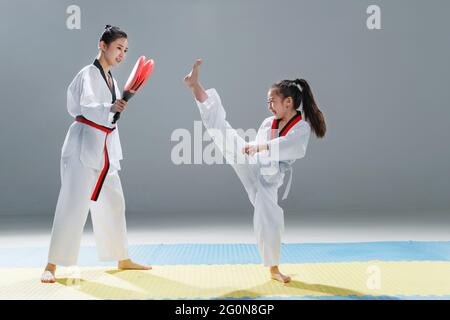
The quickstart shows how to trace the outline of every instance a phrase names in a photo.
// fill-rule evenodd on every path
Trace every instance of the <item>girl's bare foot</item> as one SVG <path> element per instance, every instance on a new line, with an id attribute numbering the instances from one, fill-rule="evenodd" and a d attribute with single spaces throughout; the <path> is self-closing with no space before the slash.
<path id="1" fill-rule="evenodd" d="M 130 259 L 125 259 L 127 260 L 123 260 L 119 261 L 118 265 L 118 269 L 123 270 L 149 270 L 153 268 L 150 266 L 141 265 L 134 262 Z"/>
<path id="2" fill-rule="evenodd" d="M 291 281 L 291 279 L 290 277 L 283 274 L 279 271 L 278 266 L 274 266 L 276 267 L 271 267 L 270 271 L 271 275 L 271 278 L 275 280 L 283 283 L 287 283 Z"/>
<path id="3" fill-rule="evenodd" d="M 291 281 L 291 279 L 290 277 L 285 275 L 280 272 L 278 273 L 271 273 L 271 278 L 275 280 L 283 283 L 287 283 Z"/>
<path id="4" fill-rule="evenodd" d="M 191 89 L 195 99 L 201 103 L 205 102 L 208 98 L 208 96 L 206 92 L 199 82 L 199 68 L 202 63 L 202 59 L 197 59 L 193 66 L 193 67 L 191 71 L 184 79 L 184 83 Z"/>
<path id="5" fill-rule="evenodd" d="M 186 75 L 184 79 L 184 83 L 190 88 L 192 88 L 198 85 L 199 84 L 198 80 L 199 76 L 199 68 L 202 63 L 202 61 L 201 59 L 197 59 L 193 66 L 192 70 L 191 71 L 188 75 Z"/>
<path id="6" fill-rule="evenodd" d="M 42 275 L 41 276 L 41 282 L 44 283 L 55 283 L 56 281 L 55 275 L 56 269 L 56 265 L 48 263 Z"/>

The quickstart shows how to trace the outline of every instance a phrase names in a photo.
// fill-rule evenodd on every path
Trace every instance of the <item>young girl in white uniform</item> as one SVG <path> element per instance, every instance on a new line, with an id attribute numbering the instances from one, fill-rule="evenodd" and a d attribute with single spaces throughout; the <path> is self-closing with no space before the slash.
<path id="1" fill-rule="evenodd" d="M 190 74 L 186 76 L 184 80 L 187 86 L 191 88 L 197 103 L 204 125 L 226 159 L 232 166 L 243 184 L 254 207 L 254 229 L 257 239 L 258 248 L 265 267 L 269 267 L 272 279 L 283 282 L 290 282 L 290 277 L 281 273 L 278 267 L 280 258 L 281 238 L 284 227 L 283 209 L 278 205 L 278 190 L 283 183 L 285 173 L 289 173 L 289 179 L 283 196 L 284 200 L 289 192 L 292 176 L 292 165 L 296 160 L 305 156 L 310 135 L 311 126 L 317 137 L 321 138 L 325 136 L 326 126 L 322 112 L 318 108 L 308 84 L 304 79 L 284 80 L 273 85 L 268 92 L 268 109 L 274 115 L 265 119 L 259 128 L 255 141 L 247 144 L 230 125 L 226 120 L 226 113 L 222 105 L 219 95 L 215 89 L 204 90 L 198 81 L 199 71 L 201 60 L 197 60 Z M 246 155 L 247 159 L 242 163 L 242 154 Z M 298 110 L 302 103 L 303 111 Z"/>
<path id="2" fill-rule="evenodd" d="M 125 204 L 119 173 L 122 154 L 117 124 L 112 124 L 115 112 L 123 112 L 127 106 L 127 102 L 121 99 L 121 94 L 116 81 L 109 70 L 121 63 L 127 52 L 128 41 L 126 33 L 118 28 L 107 25 L 101 37 L 99 45 L 99 53 L 93 64 L 84 67 L 74 78 L 67 91 L 67 106 L 69 114 L 74 117 L 74 122 L 70 127 L 63 145 L 61 156 L 61 187 L 56 208 L 47 265 L 41 279 L 45 283 L 55 283 L 56 265 L 71 266 L 77 263 L 82 233 L 89 211 L 91 212 L 94 233 L 100 260 L 118 261 L 118 268 L 146 270 L 151 268 L 137 264 L 129 259 L 126 233 Z"/>

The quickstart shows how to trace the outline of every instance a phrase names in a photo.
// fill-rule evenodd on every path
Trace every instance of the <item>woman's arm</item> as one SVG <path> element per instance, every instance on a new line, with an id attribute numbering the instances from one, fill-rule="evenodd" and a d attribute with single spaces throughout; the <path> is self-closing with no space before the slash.
<path id="1" fill-rule="evenodd" d="M 110 126 L 115 112 L 123 112 L 127 106 L 127 102 L 121 99 L 116 100 L 114 103 L 99 102 L 97 93 L 99 89 L 97 84 L 92 80 L 94 78 L 87 72 L 81 76 L 78 83 L 75 83 L 75 87 L 68 90 L 68 97 L 75 92 L 79 94 L 79 104 L 81 108 L 81 114 L 86 118 L 94 122 L 104 126 Z"/>

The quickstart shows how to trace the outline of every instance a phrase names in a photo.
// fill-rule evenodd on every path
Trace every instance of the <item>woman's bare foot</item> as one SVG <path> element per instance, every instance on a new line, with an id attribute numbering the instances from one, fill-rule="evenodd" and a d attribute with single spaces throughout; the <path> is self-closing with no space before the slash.
<path id="1" fill-rule="evenodd" d="M 118 265 L 118 269 L 123 270 L 149 270 L 153 268 L 150 266 L 141 265 L 134 262 L 130 259 L 125 259 L 127 260 L 123 260 L 119 261 Z"/>
<path id="2" fill-rule="evenodd" d="M 184 79 L 184 83 L 190 88 L 192 88 L 200 84 L 199 83 L 198 79 L 199 77 L 199 68 L 203 61 L 201 59 L 197 59 L 193 66 L 192 70 L 191 71 L 188 75 L 186 75 Z"/>
<path id="3" fill-rule="evenodd" d="M 283 274 L 279 271 L 278 266 L 274 266 L 270 268 L 271 278 L 275 280 L 283 283 L 287 283 L 291 281 L 291 279 L 290 277 Z"/>
<path id="4" fill-rule="evenodd" d="M 41 282 L 44 283 L 55 283 L 56 281 L 55 273 L 56 271 L 56 266 L 57 265 L 48 263 L 42 275 L 41 276 Z"/>

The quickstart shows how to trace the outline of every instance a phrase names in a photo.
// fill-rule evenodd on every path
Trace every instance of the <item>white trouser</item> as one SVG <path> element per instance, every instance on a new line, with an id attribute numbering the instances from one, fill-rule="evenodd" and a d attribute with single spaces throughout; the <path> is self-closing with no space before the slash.
<path id="1" fill-rule="evenodd" d="M 100 194 L 96 202 L 89 200 L 101 171 L 84 166 L 79 159 L 79 155 L 76 151 L 72 156 L 61 159 L 61 187 L 55 213 L 48 259 L 49 263 L 66 266 L 76 265 L 78 257 L 83 229 L 90 209 L 97 250 L 100 260 L 117 261 L 128 258 L 128 247 L 126 234 L 125 203 L 120 179 L 117 171 L 111 167 L 106 177 Z"/>
<path id="2" fill-rule="evenodd" d="M 235 160 L 237 156 L 235 153 L 241 152 L 242 148 L 247 144 L 230 125 L 225 118 L 225 112 L 219 112 L 223 108 L 218 99 L 208 99 L 208 110 L 203 115 L 202 119 L 204 124 L 207 129 L 213 129 L 221 134 L 225 139 L 225 143 L 219 139 L 214 140 L 226 159 L 232 166 L 242 183 L 254 208 L 254 218 L 253 216 L 254 229 L 260 254 L 263 260 L 264 266 L 274 266 L 279 265 L 282 234 L 284 230 L 284 217 L 283 210 L 278 204 L 278 189 L 283 183 L 284 173 L 279 173 L 271 183 L 267 182 L 261 174 L 259 163 L 251 164 L 236 164 Z M 226 150 L 224 153 L 222 146 L 225 146 Z M 198 103 L 201 109 L 203 104 Z"/>

